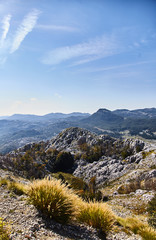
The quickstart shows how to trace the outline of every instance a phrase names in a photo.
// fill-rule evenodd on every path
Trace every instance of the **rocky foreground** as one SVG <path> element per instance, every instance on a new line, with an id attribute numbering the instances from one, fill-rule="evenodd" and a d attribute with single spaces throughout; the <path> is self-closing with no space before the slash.
<path id="1" fill-rule="evenodd" d="M 31 172 L 33 168 L 40 172 L 41 177 L 52 174 L 52 170 L 56 160 L 52 154 L 54 149 L 57 151 L 64 151 L 72 154 L 74 161 L 71 169 L 67 169 L 75 176 L 81 178 L 88 183 L 94 176 L 96 180 L 96 187 L 102 191 L 104 197 L 108 200 L 107 202 L 117 216 L 125 217 L 130 216 L 136 216 L 145 223 L 148 219 L 147 208 L 148 203 L 154 196 L 156 189 L 156 145 L 154 141 L 149 142 L 138 139 L 127 139 L 125 140 L 117 139 L 104 135 L 99 136 L 83 129 L 77 128 L 70 128 L 65 130 L 48 142 L 42 142 L 38 144 L 29 144 L 22 148 L 0 157 L 0 178 L 14 179 L 15 175 L 19 182 L 28 183 L 31 181 L 20 177 Z M 15 194 L 2 185 L 0 188 L 0 216 L 10 225 L 11 239 L 14 240 L 39 239 L 47 240 L 54 239 L 58 240 L 63 239 L 74 240 L 82 239 L 86 240 L 105 239 L 97 230 L 83 224 L 74 223 L 66 225 L 61 225 L 53 220 L 49 220 L 42 216 L 33 205 L 28 204 L 26 195 L 19 196 Z M 131 232 L 126 233 L 122 227 L 118 226 L 116 230 L 114 230 L 107 235 L 107 240 L 132 240 L 143 239 L 138 235 L 136 235 Z M 27 164 L 25 170 L 15 169 L 18 163 L 23 164 L 25 160 Z"/>
<path id="2" fill-rule="evenodd" d="M 46 219 L 34 206 L 29 204 L 27 200 L 27 195 L 22 195 L 20 196 L 8 190 L 5 186 L 0 186 L 0 214 L 4 221 L 6 221 L 9 227 L 10 233 L 10 239 L 15 240 L 29 240 L 27 239 L 38 240 L 72 240 L 72 239 L 79 240 L 81 239 L 86 240 L 97 240 L 104 239 L 106 238 L 95 229 L 86 225 L 75 223 L 64 225 L 58 223 L 53 220 Z M 138 235 L 134 235 L 131 231 L 131 235 L 127 234 L 119 228 L 120 229 L 110 232 L 107 237 L 107 240 L 141 240 L 141 237 Z M 11 180 L 15 179 L 14 175 L 10 172 L 2 170 L 0 170 L 0 174 L 1 178 L 6 178 Z M 18 178 L 19 182 L 29 183 L 29 181 L 22 178 Z"/>

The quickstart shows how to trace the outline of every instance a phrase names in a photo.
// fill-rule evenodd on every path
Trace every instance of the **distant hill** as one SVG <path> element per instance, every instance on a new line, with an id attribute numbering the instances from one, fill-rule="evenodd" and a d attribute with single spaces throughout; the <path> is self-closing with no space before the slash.
<path id="1" fill-rule="evenodd" d="M 121 116 L 119 116 L 115 114 L 109 110 L 105 109 L 99 109 L 99 110 L 87 118 L 86 118 L 82 120 L 81 121 L 82 125 L 83 123 L 88 125 L 91 126 L 105 127 L 103 128 L 108 129 L 111 127 L 115 125 L 116 126 L 117 124 L 121 124 L 124 120 L 125 119 Z"/>
<path id="2" fill-rule="evenodd" d="M 140 118 L 143 119 L 156 118 L 156 108 L 147 108 L 143 109 L 130 110 L 124 109 L 119 109 L 112 112 L 115 114 L 121 116 L 125 118 L 138 118 L 136 119 Z"/>
<path id="3" fill-rule="evenodd" d="M 156 139 L 156 108 L 154 108 L 146 109 L 148 108 L 129 111 L 131 110 L 124 109 L 112 111 L 105 109 L 100 109 L 96 112 L 87 118 L 84 119 L 80 121 L 80 126 L 88 129 L 100 134 L 103 133 L 109 134 L 109 135 L 117 137 L 122 136 L 122 132 L 127 131 L 128 131 L 130 135 L 139 135 L 145 138 L 147 138 Z"/>
<path id="4" fill-rule="evenodd" d="M 152 139 L 156 139 L 156 108 L 149 108 L 134 110 L 120 109 L 113 111 L 103 108 L 101 108 L 96 112 L 91 115 L 87 113 L 81 113 L 77 112 L 68 114 L 58 113 L 53 113 L 47 114 L 43 116 L 32 115 L 28 115 L 16 114 L 1 120 L 0 121 L 0 153 L 5 153 L 17 148 L 23 146 L 28 143 L 51 139 L 53 137 L 64 129 L 71 127 L 77 127 L 84 128 L 95 133 L 100 134 L 106 134 L 115 137 L 122 137 L 128 134 L 130 136 L 134 135 L 138 135 L 144 138 Z"/>
<path id="5" fill-rule="evenodd" d="M 67 114 L 61 113 L 51 113 L 41 116 L 37 115 L 25 114 L 15 114 L 11 116 L 5 118 L 5 119 L 10 120 L 17 120 L 24 121 L 35 122 L 44 121 L 42 122 L 52 121 L 54 122 L 61 119 L 61 120 L 64 119 L 73 117 L 77 117 L 84 118 L 82 117 L 87 117 L 91 114 L 87 113 L 74 112 L 72 113 Z M 4 120 L 4 117 L 3 118 Z"/>

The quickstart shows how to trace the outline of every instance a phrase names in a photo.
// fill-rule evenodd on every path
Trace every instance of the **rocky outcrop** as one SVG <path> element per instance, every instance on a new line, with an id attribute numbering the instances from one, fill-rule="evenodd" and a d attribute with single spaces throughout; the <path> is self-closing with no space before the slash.
<path id="1" fill-rule="evenodd" d="M 75 153 L 79 151 L 79 145 L 85 143 L 86 143 L 91 146 L 92 146 L 98 143 L 99 140 L 110 139 L 112 138 L 108 136 L 99 136 L 85 129 L 80 128 L 76 127 L 72 127 L 62 131 L 62 132 L 55 137 L 51 139 L 48 146 L 47 145 L 47 149 L 51 148 L 55 148 L 60 151 L 65 150 L 65 151 L 69 151 Z"/>
<path id="2" fill-rule="evenodd" d="M 94 162 L 86 165 L 85 166 L 79 165 L 73 174 L 78 177 L 80 177 L 84 179 L 85 181 L 89 181 L 92 177 L 96 176 L 96 184 L 99 185 L 103 184 L 109 181 L 111 181 L 120 177 L 126 173 L 130 170 L 134 169 L 134 166 L 121 160 L 108 158 L 106 157 L 102 157 L 98 162 Z"/>
<path id="3" fill-rule="evenodd" d="M 133 179 L 138 178 L 139 169 L 147 170 L 150 171 L 156 164 L 156 148 L 154 144 L 146 143 L 139 139 L 124 139 L 126 140 L 116 139 L 106 135 L 97 135 L 87 130 L 81 128 L 75 127 L 70 128 L 66 129 L 56 136 L 49 141 L 45 142 L 40 142 L 37 147 L 35 143 L 27 145 L 21 148 L 16 152 L 12 152 L 7 156 L 0 157 L 0 162 L 3 167 L 11 170 L 12 165 L 12 159 L 16 158 L 20 155 L 23 156 L 27 150 L 32 150 L 30 157 L 39 164 L 43 166 L 46 161 L 45 167 L 47 168 L 53 159 L 51 155 L 48 155 L 48 150 L 52 149 L 56 149 L 59 151 L 65 151 L 69 152 L 74 156 L 78 155 L 78 158 L 75 157 L 74 169 L 72 167 L 73 174 L 78 177 L 84 178 L 85 181 L 89 181 L 92 177 L 96 176 L 96 181 L 97 185 L 102 185 L 113 180 L 117 179 L 126 174 L 136 171 L 136 174 L 134 174 Z M 100 156 L 96 158 L 96 162 L 93 157 L 90 162 L 85 155 L 94 154 L 95 150 L 94 147 L 98 148 L 100 145 L 102 153 L 102 155 L 100 151 Z M 84 144 L 92 150 L 88 153 L 82 147 Z M 40 150 L 42 152 L 37 152 Z"/>

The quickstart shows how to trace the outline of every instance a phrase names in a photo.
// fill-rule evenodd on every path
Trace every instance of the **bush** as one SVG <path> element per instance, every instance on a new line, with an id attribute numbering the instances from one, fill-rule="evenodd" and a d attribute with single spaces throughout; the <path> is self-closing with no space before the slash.
<path id="1" fill-rule="evenodd" d="M 74 163 L 74 159 L 72 155 L 70 154 L 72 153 L 65 152 L 61 152 L 57 155 L 56 160 L 54 165 L 54 169 L 57 173 L 57 171 L 61 171 L 65 172 L 72 168 Z"/>
<path id="2" fill-rule="evenodd" d="M 150 225 L 156 228 L 156 193 L 149 203 L 148 206 L 147 210 L 149 214 L 149 220 L 148 221 Z"/>
<path id="3" fill-rule="evenodd" d="M 79 190 L 83 190 L 88 189 L 88 186 L 86 182 L 85 182 L 80 178 L 76 177 L 69 173 L 57 172 L 58 173 L 54 173 L 53 176 L 58 179 L 61 179 L 62 182 L 66 183 L 66 184 L 68 187 L 73 189 L 77 192 L 79 192 Z"/>
<path id="4" fill-rule="evenodd" d="M 59 222 L 64 223 L 65 223 L 72 219 L 76 214 L 76 210 L 78 213 L 78 205 L 77 203 L 79 200 L 78 196 L 74 194 L 74 192 L 70 189 L 68 189 L 65 185 L 61 183 L 61 180 L 51 179 L 53 180 L 44 179 L 42 180 L 37 180 L 32 183 L 28 189 L 28 193 L 30 201 L 34 206 L 38 209 L 46 216 L 50 218 L 52 218 Z"/>
<path id="5" fill-rule="evenodd" d="M 105 203 L 94 202 L 90 202 L 88 203 L 83 203 L 79 214 L 78 216 L 78 220 L 81 222 L 86 223 L 91 226 L 101 231 L 105 234 L 111 230 L 115 221 L 115 218 L 113 213 L 110 209 Z"/>
<path id="6" fill-rule="evenodd" d="M 81 194 L 81 196 L 84 200 L 90 202 L 88 201 L 93 201 L 93 200 L 97 201 L 101 201 L 103 197 L 102 194 L 102 192 L 101 191 L 97 189 L 96 184 L 96 178 L 95 176 L 91 178 L 88 185 L 88 188 L 82 190 L 84 191 Z"/>
<path id="7" fill-rule="evenodd" d="M 4 222 L 2 218 L 0 218 L 0 240 L 9 240 L 10 239 L 9 236 L 8 228 L 6 227 L 6 223 Z"/>

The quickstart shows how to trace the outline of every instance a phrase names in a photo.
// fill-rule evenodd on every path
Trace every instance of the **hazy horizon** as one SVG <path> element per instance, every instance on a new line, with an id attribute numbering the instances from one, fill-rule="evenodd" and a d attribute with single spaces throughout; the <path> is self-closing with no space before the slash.
<path id="1" fill-rule="evenodd" d="M 11 0 L 0 0 L 0 112 L 0 116 L 9 116 L 16 113 L 21 114 L 28 114 L 43 115 L 54 112 L 68 113 L 75 112 L 94 113 L 100 108 L 106 108 L 110 110 L 121 109 L 139 109 L 156 107 L 156 20 L 155 16 L 156 8 L 156 1 L 152 0 L 138 0 L 134 1 L 130 0 L 125 1 L 121 0 L 96 0 L 98 1 L 88 0 L 84 1 L 78 0 L 46 0 L 42 1 L 34 0 L 29 1 Z"/>
<path id="2" fill-rule="evenodd" d="M 100 109 L 104 109 L 106 108 L 102 107 L 98 109 L 95 110 L 97 111 L 91 112 L 83 112 L 79 111 L 81 112 L 76 111 L 70 112 L 48 112 L 44 114 L 40 114 L 40 115 L 39 114 L 23 113 L 14 113 L 10 115 L 0 115 L 0 117 L 9 117 L 13 115 L 33 115 L 38 116 L 42 116 L 53 113 L 56 114 L 56 113 L 59 114 L 59 113 L 64 114 L 78 113 L 87 114 L 92 114 L 96 112 Z M 124 108 L 110 109 L 107 108 L 107 110 L 113 111 L 118 110 L 123 110 L 123 109 Z M 143 109 L 145 108 L 130 109 L 127 109 L 128 108 L 124 109 L 125 110 L 129 110 L 129 111 Z M 154 107 L 150 107 L 149 109 L 156 108 Z"/>

